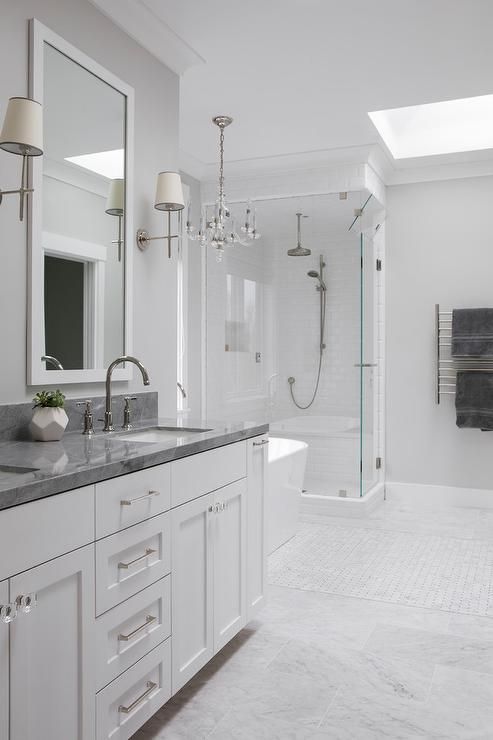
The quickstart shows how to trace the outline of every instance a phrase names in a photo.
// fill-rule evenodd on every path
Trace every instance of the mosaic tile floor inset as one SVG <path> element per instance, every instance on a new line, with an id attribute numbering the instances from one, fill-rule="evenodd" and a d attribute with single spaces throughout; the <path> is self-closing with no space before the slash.
<path id="1" fill-rule="evenodd" d="M 271 555 L 269 563 L 269 582 L 275 585 L 407 605 L 482 616 L 493 615 L 493 540 L 463 539 L 438 535 L 376 529 L 352 528 L 333 525 L 303 523 L 295 537 Z"/>

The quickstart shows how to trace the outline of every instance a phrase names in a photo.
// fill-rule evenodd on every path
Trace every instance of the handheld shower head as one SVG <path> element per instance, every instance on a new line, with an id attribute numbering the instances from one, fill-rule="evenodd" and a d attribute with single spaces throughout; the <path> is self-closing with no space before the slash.
<path id="1" fill-rule="evenodd" d="M 320 273 L 316 271 L 312 270 L 311 270 L 306 273 L 310 277 L 318 280 L 320 287 L 323 291 L 326 291 L 327 287 L 325 282 L 320 275 Z"/>

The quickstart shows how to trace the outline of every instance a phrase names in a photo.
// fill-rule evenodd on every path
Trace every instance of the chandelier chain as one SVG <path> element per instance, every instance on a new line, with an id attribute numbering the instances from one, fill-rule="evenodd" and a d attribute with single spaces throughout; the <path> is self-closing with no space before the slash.
<path id="1" fill-rule="evenodd" d="M 222 200 L 224 193 L 224 127 L 220 126 L 220 159 L 219 182 L 219 195 Z"/>

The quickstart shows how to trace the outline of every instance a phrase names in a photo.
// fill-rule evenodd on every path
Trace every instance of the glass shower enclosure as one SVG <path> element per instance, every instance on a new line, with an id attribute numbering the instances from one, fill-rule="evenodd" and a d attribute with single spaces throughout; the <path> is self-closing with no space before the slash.
<path id="1" fill-rule="evenodd" d="M 377 481 L 378 454 L 376 448 L 378 363 L 375 230 L 375 214 L 379 205 L 367 191 L 295 196 L 254 201 L 261 238 L 249 247 L 239 245 L 226 249 L 220 262 L 212 248 L 205 253 L 205 351 L 204 380 L 207 416 L 215 420 L 268 420 L 273 435 L 303 440 L 310 445 L 303 493 L 307 496 L 349 498 L 362 497 Z"/>

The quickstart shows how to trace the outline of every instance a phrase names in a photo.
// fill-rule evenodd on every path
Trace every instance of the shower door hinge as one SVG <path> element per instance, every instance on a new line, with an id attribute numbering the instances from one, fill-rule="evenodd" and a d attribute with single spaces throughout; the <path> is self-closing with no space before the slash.
<path id="1" fill-rule="evenodd" d="M 376 456 L 376 469 L 378 470 L 382 468 L 382 459 L 379 455 L 377 458 Z"/>
<path id="2" fill-rule="evenodd" d="M 380 259 L 376 259 L 376 270 L 378 271 L 382 271 L 382 260 Z"/>

